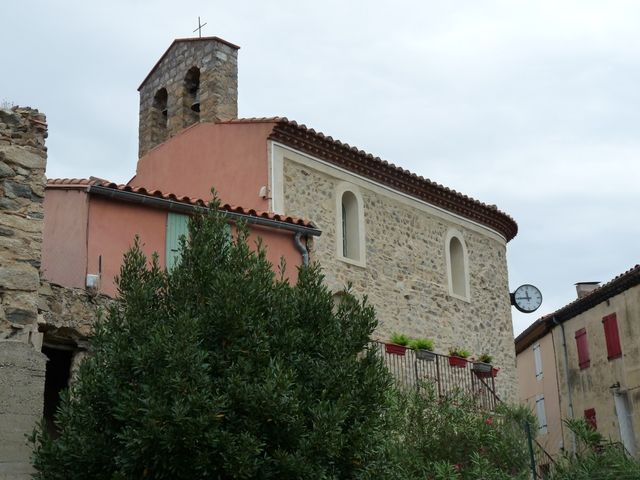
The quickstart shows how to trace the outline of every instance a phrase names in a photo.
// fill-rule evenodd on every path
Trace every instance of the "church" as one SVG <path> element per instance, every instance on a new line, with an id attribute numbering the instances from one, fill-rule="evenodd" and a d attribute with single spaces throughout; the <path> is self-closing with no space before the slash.
<path id="1" fill-rule="evenodd" d="M 489 353 L 500 370 L 499 391 L 504 398 L 515 399 L 515 371 L 505 246 L 518 233 L 515 221 L 492 205 L 488 205 L 419 176 L 287 118 L 239 118 L 237 110 L 238 86 L 238 47 L 222 39 L 211 37 L 175 40 L 140 85 L 139 161 L 130 186 L 206 199 L 213 186 L 225 203 L 311 221 L 323 234 L 304 237 L 311 259 L 321 263 L 329 286 L 336 294 L 350 281 L 356 294 L 367 295 L 376 310 L 379 323 L 378 339 L 386 340 L 394 333 L 434 339 L 436 351 L 445 353 L 456 345 L 477 355 Z"/>
<path id="2" fill-rule="evenodd" d="M 157 251 L 161 266 L 169 268 L 175 263 L 178 239 L 185 231 L 189 214 L 205 205 L 214 188 L 231 223 L 242 221 L 249 225 L 252 237 L 262 237 L 274 265 L 284 256 L 289 278 L 295 282 L 297 267 L 312 262 L 321 263 L 327 284 L 337 299 L 348 282 L 357 296 L 366 296 L 376 311 L 379 325 L 375 340 L 387 343 L 393 334 L 433 339 L 435 353 L 446 356 L 453 348 L 468 350 L 474 358 L 486 353 L 493 357 L 496 393 L 505 401 L 515 401 L 517 388 L 506 256 L 507 243 L 517 235 L 517 223 L 494 205 L 485 204 L 287 118 L 243 118 L 238 116 L 238 46 L 217 37 L 175 39 L 140 85 L 139 154 L 135 174 L 125 186 L 102 179 L 49 179 L 44 187 L 44 221 L 40 213 L 39 227 L 24 227 L 35 238 L 43 231 L 41 260 L 39 246 L 32 260 L 39 285 L 15 295 L 16 308 L 9 305 L 13 297 L 5 295 L 0 333 L 48 356 L 47 378 L 56 370 L 57 390 L 66 383 L 85 349 L 97 305 L 105 305 L 116 292 L 113 278 L 136 234 L 140 237 L 147 255 Z M 18 352 L 12 361 L 31 373 L 43 367 L 46 360 Z M 24 117 L 36 125 L 44 145 L 43 117 L 26 112 Z M 35 381 L 31 394 L 45 389 Z"/>

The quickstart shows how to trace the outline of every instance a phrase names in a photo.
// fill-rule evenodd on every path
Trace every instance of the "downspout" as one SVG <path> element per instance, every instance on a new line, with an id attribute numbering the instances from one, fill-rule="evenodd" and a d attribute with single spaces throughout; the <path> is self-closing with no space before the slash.
<path id="1" fill-rule="evenodd" d="M 568 363 L 568 353 L 566 339 L 566 335 L 564 325 L 561 321 L 560 323 L 554 315 L 552 318 L 553 325 L 560 326 L 562 335 L 562 342 L 564 362 L 564 366 L 566 382 L 567 393 L 568 399 L 568 414 L 570 419 L 574 419 L 574 415 L 572 399 L 572 394 L 570 381 Z M 575 456 L 576 450 L 576 435 L 572 430 L 571 434 L 572 444 L 572 452 Z"/>
<path id="2" fill-rule="evenodd" d="M 306 246 L 302 241 L 302 232 L 296 232 L 294 238 L 294 243 L 299 252 L 301 253 L 303 266 L 307 267 L 309 264 L 309 254 L 308 250 Z"/>

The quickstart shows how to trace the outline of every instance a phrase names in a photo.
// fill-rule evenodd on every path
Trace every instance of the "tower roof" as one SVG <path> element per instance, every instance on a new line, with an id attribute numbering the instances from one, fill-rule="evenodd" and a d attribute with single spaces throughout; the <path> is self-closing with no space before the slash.
<path id="1" fill-rule="evenodd" d="M 226 45 L 236 50 L 240 50 L 240 47 L 232 43 L 220 38 L 216 36 L 212 36 L 208 37 L 201 37 L 189 38 L 175 39 L 159 59 L 153 67 L 146 76 L 139 86 L 137 91 L 140 91 L 143 86 L 152 74 L 153 74 L 169 53 L 176 45 L 180 43 L 193 42 L 210 42 L 212 41 Z"/>

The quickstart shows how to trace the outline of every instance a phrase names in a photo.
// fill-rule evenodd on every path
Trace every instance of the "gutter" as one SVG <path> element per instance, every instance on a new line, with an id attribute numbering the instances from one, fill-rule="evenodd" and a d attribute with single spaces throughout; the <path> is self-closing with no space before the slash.
<path id="1" fill-rule="evenodd" d="M 553 324 L 561 328 L 564 365 L 565 374 L 567 391 L 568 403 L 568 414 L 570 419 L 574 419 L 574 413 L 573 408 L 571 387 L 569 374 L 568 361 L 568 355 L 565 330 L 563 322 L 559 322 L 554 315 L 551 320 L 552 320 Z M 571 433 L 572 441 L 572 452 L 575 456 L 576 450 L 576 436 L 574 432 Z"/>
<path id="2" fill-rule="evenodd" d="M 181 213 L 190 214 L 208 210 L 208 207 L 199 206 L 162 198 L 154 197 L 134 192 L 124 191 L 98 185 L 89 185 L 86 190 L 90 194 L 98 195 L 126 202 L 139 204 Z M 219 210 L 223 215 L 234 221 L 241 221 L 250 224 L 265 226 L 288 231 L 307 236 L 321 236 L 321 230 L 311 227 L 289 223 L 278 220 L 250 215 L 241 213 Z"/>

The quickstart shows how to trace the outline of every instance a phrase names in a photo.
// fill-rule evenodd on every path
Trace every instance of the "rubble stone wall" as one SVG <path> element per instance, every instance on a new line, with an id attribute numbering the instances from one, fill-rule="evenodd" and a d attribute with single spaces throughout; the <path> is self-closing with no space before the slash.
<path id="1" fill-rule="evenodd" d="M 237 48 L 214 38 L 180 40 L 173 44 L 140 88 L 139 133 L 139 157 L 192 124 L 200 121 L 209 122 L 233 119 L 237 117 L 238 81 Z M 185 80 L 190 69 L 196 67 L 199 71 L 199 114 L 191 109 L 194 100 L 186 91 L 187 86 Z M 158 94 L 164 88 L 166 92 L 166 112 L 163 113 L 162 108 L 158 103 Z"/>
<path id="2" fill-rule="evenodd" d="M 426 337 L 434 340 L 436 353 L 447 354 L 450 347 L 458 346 L 468 350 L 476 357 L 483 353 L 492 355 L 496 366 L 501 369 L 495 381 L 498 393 L 503 400 L 516 401 L 517 388 L 506 258 L 506 243 L 499 235 L 452 215 L 430 211 L 413 201 L 375 187 L 363 180 L 290 152 L 283 165 L 284 208 L 287 214 L 313 219 L 323 235 L 314 241 L 311 257 L 321 263 L 329 288 L 337 292 L 350 282 L 355 293 L 366 296 L 376 310 L 379 325 L 376 335 L 382 341 L 388 340 L 393 333 L 402 333 L 414 337 Z M 365 234 L 365 265 L 358 265 L 344 261 L 337 254 L 337 197 L 342 186 L 350 182 L 362 196 Z M 460 232 L 465 243 L 468 255 L 468 272 L 470 295 L 467 301 L 449 294 L 445 244 L 448 232 L 453 230 Z"/>
<path id="3" fill-rule="evenodd" d="M 31 343 L 37 337 L 38 304 L 40 281 L 39 271 L 41 254 L 46 157 L 45 140 L 47 136 L 46 116 L 33 109 L 15 107 L 10 110 L 0 109 L 0 479 L 31 479 L 30 448 L 26 438 L 42 415 L 46 357 Z"/>

